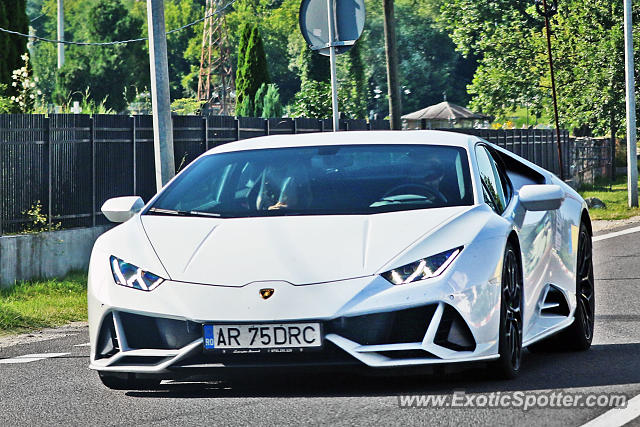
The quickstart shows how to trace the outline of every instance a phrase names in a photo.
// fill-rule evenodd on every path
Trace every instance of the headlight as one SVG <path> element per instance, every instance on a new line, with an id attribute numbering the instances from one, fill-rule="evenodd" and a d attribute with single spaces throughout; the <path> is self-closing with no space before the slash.
<path id="1" fill-rule="evenodd" d="M 118 285 L 145 291 L 151 291 L 161 284 L 165 280 L 160 277 L 152 273 L 144 271 L 135 265 L 125 262 L 111 255 L 110 260 L 111 268 L 115 282 Z"/>
<path id="2" fill-rule="evenodd" d="M 431 256 L 383 273 L 380 275 L 395 285 L 401 285 L 438 276 L 449 266 L 461 251 L 464 247 L 459 247 Z"/>

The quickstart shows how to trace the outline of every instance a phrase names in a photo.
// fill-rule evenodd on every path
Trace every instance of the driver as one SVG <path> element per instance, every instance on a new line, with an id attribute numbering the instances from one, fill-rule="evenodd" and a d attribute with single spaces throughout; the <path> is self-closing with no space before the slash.
<path id="1" fill-rule="evenodd" d="M 408 155 L 412 164 L 412 168 L 410 168 L 416 172 L 415 177 L 418 178 L 419 182 L 431 190 L 442 201 L 447 202 L 448 200 L 446 196 L 441 192 L 440 185 L 444 176 L 444 167 L 442 161 L 433 155 L 427 156 L 421 152 L 410 152 Z"/>
<path id="2" fill-rule="evenodd" d="M 441 192 L 440 189 L 440 184 L 443 178 L 444 174 L 444 169 L 440 160 L 433 158 L 428 160 L 423 163 L 423 169 L 426 173 L 423 179 L 424 184 L 435 192 L 442 197 L 445 201 L 447 200 Z"/>

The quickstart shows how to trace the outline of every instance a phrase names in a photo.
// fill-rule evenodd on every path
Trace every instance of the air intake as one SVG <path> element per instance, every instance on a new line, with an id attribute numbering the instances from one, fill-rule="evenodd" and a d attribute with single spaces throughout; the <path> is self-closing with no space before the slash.
<path id="1" fill-rule="evenodd" d="M 444 311 L 434 339 L 434 344 L 456 351 L 475 351 L 476 344 L 472 334 L 468 326 L 457 310 L 450 306 L 445 304 Z"/>
<path id="2" fill-rule="evenodd" d="M 567 301 L 564 294 L 560 289 L 553 285 L 549 284 L 540 307 L 540 311 L 541 315 L 551 315 L 568 316 L 570 311 Z"/>
<path id="3" fill-rule="evenodd" d="M 104 317 L 97 340 L 95 360 L 102 359 L 111 357 L 120 351 L 118 340 L 116 335 L 114 321 L 112 313 L 109 313 Z"/>

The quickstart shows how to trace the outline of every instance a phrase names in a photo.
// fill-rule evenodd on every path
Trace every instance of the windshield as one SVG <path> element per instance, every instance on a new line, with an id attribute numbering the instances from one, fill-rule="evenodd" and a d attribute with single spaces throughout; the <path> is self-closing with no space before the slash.
<path id="1" fill-rule="evenodd" d="M 456 147 L 429 145 L 395 145 L 390 144 L 300 147 L 249 150 L 208 155 L 200 158 L 167 187 L 145 214 L 229 217 L 249 217 L 283 215 L 314 215 L 369 214 L 394 211 L 469 205 L 474 204 L 466 150 Z"/>

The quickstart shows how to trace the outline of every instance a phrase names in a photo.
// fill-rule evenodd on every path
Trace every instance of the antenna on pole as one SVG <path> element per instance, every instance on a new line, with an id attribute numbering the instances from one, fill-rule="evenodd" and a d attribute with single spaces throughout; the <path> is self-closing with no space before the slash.
<path id="1" fill-rule="evenodd" d="M 233 110 L 232 94 L 235 92 L 225 15 L 217 12 L 223 4 L 220 0 L 207 0 L 205 11 L 206 18 L 204 22 L 198 88 L 198 99 L 208 103 L 208 107 L 223 115 L 231 115 Z"/>

